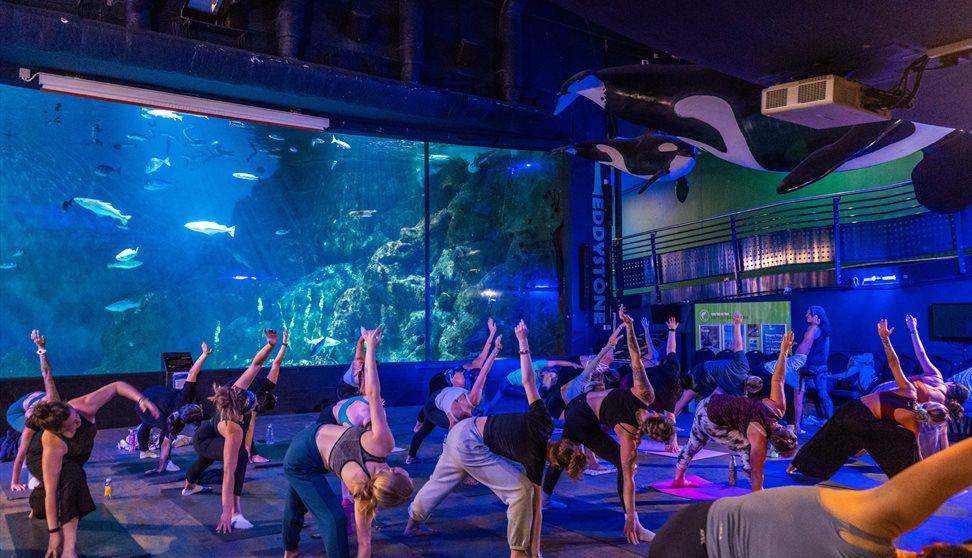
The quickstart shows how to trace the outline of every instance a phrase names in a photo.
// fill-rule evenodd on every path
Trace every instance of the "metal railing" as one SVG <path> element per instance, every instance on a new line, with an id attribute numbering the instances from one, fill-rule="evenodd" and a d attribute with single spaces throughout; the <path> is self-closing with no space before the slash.
<path id="1" fill-rule="evenodd" d="M 932 259 L 956 258 L 960 274 L 965 272 L 965 246 L 969 245 L 970 230 L 962 230 L 962 213 L 946 215 L 929 212 L 917 200 L 912 185 L 909 181 L 850 192 L 801 198 L 646 231 L 614 239 L 615 286 L 618 295 L 633 294 L 654 289 L 657 301 L 662 302 L 662 291 L 682 287 L 721 283 L 716 296 L 742 296 L 775 290 L 779 282 L 771 280 L 773 275 L 786 275 L 786 282 L 796 287 L 842 285 L 844 268 Z M 808 284 L 800 284 L 794 274 L 812 274 Z"/>

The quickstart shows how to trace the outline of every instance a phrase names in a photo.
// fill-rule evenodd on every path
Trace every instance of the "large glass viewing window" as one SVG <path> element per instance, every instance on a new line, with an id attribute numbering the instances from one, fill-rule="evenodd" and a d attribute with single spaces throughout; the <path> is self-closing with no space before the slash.
<path id="1" fill-rule="evenodd" d="M 563 222 L 560 193 L 565 178 L 561 156 L 546 153 L 487 149 L 326 132 L 321 133 L 145 108 L 0 85 L 0 106 L 17 107 L 0 115 L 0 378 L 34 376 L 38 370 L 29 333 L 36 328 L 46 334 L 59 374 L 158 372 L 163 351 L 190 351 L 196 356 L 203 341 L 216 348 L 206 367 L 244 367 L 260 344 L 264 327 L 291 330 L 287 366 L 349 363 L 361 325 L 386 327 L 382 361 L 453 360 L 479 351 L 486 334 L 485 319 L 492 315 L 511 336 L 515 319 L 528 318 L 535 353 L 551 352 L 562 344 L 563 322 L 559 308 L 558 232 Z"/>

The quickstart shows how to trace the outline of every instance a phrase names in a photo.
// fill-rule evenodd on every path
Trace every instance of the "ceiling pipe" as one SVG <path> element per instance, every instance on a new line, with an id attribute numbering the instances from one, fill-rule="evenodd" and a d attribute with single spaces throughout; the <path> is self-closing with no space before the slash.
<path id="1" fill-rule="evenodd" d="M 521 67 L 520 60 L 522 48 L 522 17 L 526 4 L 526 0 L 504 0 L 500 9 L 499 28 L 498 33 L 500 56 L 500 69 L 501 93 L 503 101 L 514 102 L 518 100 L 521 83 Z"/>
<path id="2" fill-rule="evenodd" d="M 400 12 L 399 17 L 401 80 L 407 83 L 420 83 L 422 65 L 424 57 L 424 29 L 423 4 L 422 0 L 399 0 L 399 7 Z"/>
<path id="3" fill-rule="evenodd" d="M 275 24 L 277 39 L 277 45 L 278 55 L 289 58 L 299 58 L 300 48 L 302 40 L 302 32 L 304 21 L 305 4 L 304 0 L 277 0 L 277 16 Z"/>
<path id="4" fill-rule="evenodd" d="M 127 0 L 126 5 L 126 26 L 128 29 L 147 30 L 151 30 L 152 22 L 152 14 L 154 7 L 154 0 Z"/>

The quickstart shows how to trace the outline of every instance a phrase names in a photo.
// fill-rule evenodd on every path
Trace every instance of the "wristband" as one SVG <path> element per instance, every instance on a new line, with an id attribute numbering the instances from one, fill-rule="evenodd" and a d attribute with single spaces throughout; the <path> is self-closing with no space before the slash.
<path id="1" fill-rule="evenodd" d="M 35 354 L 42 355 L 46 354 L 47 350 L 43 348 L 38 348 Z"/>
<path id="2" fill-rule="evenodd" d="M 526 355 L 530 354 L 530 350 L 528 349 L 526 350 L 520 350 L 519 353 L 521 355 Z"/>
<path id="3" fill-rule="evenodd" d="M 289 343 L 286 343 L 286 342 L 282 344 L 282 346 L 287 347 L 289 347 Z"/>
<path id="4" fill-rule="evenodd" d="M 137 406 L 140 406 L 143 400 L 145 400 L 145 396 L 142 396 L 137 402 Z"/>
<path id="5" fill-rule="evenodd" d="M 52 529 L 48 529 L 49 534 L 52 534 L 60 532 L 61 529 L 60 526 L 59 526 Z"/>
<path id="6" fill-rule="evenodd" d="M 668 331 L 671 332 L 676 332 L 676 329 L 669 328 Z"/>

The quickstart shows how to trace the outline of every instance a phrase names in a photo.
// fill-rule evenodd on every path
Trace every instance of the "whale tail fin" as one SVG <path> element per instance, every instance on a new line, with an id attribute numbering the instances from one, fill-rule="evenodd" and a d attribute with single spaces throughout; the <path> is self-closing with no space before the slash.
<path id="1" fill-rule="evenodd" d="M 960 211 L 972 204 L 972 132 L 956 130 L 930 146 L 922 150 L 924 157 L 912 171 L 911 178 L 918 201 L 928 209 L 941 213 L 952 213 Z"/>

